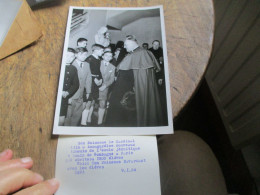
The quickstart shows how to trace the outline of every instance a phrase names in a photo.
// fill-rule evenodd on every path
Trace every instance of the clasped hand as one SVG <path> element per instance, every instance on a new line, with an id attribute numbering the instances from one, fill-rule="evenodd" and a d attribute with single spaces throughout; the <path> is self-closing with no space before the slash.
<path id="1" fill-rule="evenodd" d="M 95 78 L 94 81 L 97 86 L 100 86 L 102 83 L 102 79 L 99 79 Z"/>

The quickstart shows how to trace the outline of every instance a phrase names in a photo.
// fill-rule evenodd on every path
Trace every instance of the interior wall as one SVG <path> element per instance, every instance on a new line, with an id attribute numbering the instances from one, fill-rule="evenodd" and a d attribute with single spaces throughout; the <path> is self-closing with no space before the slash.
<path id="1" fill-rule="evenodd" d="M 94 37 L 97 32 L 102 26 L 106 26 L 106 19 L 107 11 L 101 10 L 90 10 L 88 14 L 89 16 L 89 22 L 85 25 L 78 29 L 77 29 L 70 33 L 69 43 L 69 47 L 75 48 L 76 47 L 77 39 L 81 37 L 89 39 L 88 40 L 88 49 L 90 53 L 91 51 L 91 47 L 95 42 Z"/>
<path id="2" fill-rule="evenodd" d="M 152 43 L 154 40 L 158 40 L 162 43 L 161 25 L 160 18 L 158 17 L 149 17 L 147 18 L 143 18 L 138 20 L 123 27 L 121 31 L 111 31 L 111 43 L 117 44 L 116 43 L 121 40 L 123 41 L 127 35 L 135 35 L 138 41 L 139 45 L 141 45 L 145 42 L 149 44 L 149 47 L 151 47 Z"/>
<path id="3" fill-rule="evenodd" d="M 116 44 L 119 41 L 124 41 L 126 36 L 131 34 L 136 36 L 138 41 L 139 45 L 141 45 L 146 42 L 151 48 L 153 40 L 159 40 L 162 44 L 162 39 L 161 26 L 160 17 L 145 17 L 147 18 L 142 18 L 131 23 L 123 27 L 122 30 L 109 30 L 112 44 Z M 97 32 L 102 26 L 106 26 L 107 11 L 101 10 L 90 10 L 88 14 L 89 21 L 81 25 L 81 27 L 70 32 L 69 47 L 75 48 L 77 47 L 76 43 L 78 38 L 82 37 L 88 39 L 88 49 L 91 53 L 91 47 L 95 42 L 94 37 Z"/>

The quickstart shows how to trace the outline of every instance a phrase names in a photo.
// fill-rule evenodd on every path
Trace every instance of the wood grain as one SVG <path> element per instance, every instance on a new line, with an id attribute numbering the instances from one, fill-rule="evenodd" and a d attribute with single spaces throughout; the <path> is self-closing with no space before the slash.
<path id="1" fill-rule="evenodd" d="M 69 5 L 77 6 L 128 7 L 163 5 L 164 7 L 167 46 L 170 76 L 170 80 L 173 110 L 173 115 L 176 116 L 189 100 L 196 89 L 204 73 L 211 53 L 214 24 L 214 14 L 212 1 L 208 0 L 119 0 L 112 1 L 106 0 L 62 0 L 60 4 L 52 7 L 36 10 L 34 12 L 39 21 L 43 31 L 43 37 L 34 44 L 1 61 L 0 62 L 0 95 L 1 99 L 0 124 L 0 136 L 1 140 L 0 149 L 11 148 L 15 151 L 15 157 L 26 156 L 30 156 L 34 159 L 35 165 L 32 169 L 42 174 L 46 178 L 54 177 L 57 137 L 52 137 L 52 128 L 60 68 Z"/>

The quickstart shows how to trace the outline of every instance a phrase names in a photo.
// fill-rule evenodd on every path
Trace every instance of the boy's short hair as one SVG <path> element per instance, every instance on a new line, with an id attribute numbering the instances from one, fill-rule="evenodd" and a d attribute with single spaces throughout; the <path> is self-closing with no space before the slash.
<path id="1" fill-rule="evenodd" d="M 98 44 L 93 44 L 91 48 L 93 50 L 91 51 L 97 50 L 104 49 L 104 47 L 102 45 Z"/>
<path id="2" fill-rule="evenodd" d="M 69 48 L 68 47 L 67 52 L 71 52 L 75 54 L 76 52 L 73 48 Z"/>
<path id="3" fill-rule="evenodd" d="M 136 35 L 127 35 L 126 38 L 126 40 L 130 40 L 136 42 L 137 44 L 137 40 L 135 36 Z"/>
<path id="4" fill-rule="evenodd" d="M 109 53 L 113 55 L 112 51 L 106 51 L 102 54 L 105 55 L 107 53 Z"/>
<path id="5" fill-rule="evenodd" d="M 158 42 L 160 45 L 160 41 L 159 40 L 155 40 L 151 43 L 153 44 L 154 42 Z"/>
<path id="6" fill-rule="evenodd" d="M 80 47 L 75 49 L 75 53 L 81 53 L 88 52 L 88 50 L 87 49 L 83 47 Z"/>
<path id="7" fill-rule="evenodd" d="M 79 38 L 77 41 L 77 46 L 79 42 L 88 41 L 86 38 Z"/>

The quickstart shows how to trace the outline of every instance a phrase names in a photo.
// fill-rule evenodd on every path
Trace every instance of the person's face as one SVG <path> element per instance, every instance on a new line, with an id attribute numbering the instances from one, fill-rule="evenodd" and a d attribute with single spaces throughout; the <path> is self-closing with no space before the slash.
<path id="1" fill-rule="evenodd" d="M 88 56 L 88 52 L 78 52 L 80 53 L 76 54 L 76 58 L 80 61 L 82 62 L 85 61 Z"/>
<path id="2" fill-rule="evenodd" d="M 155 41 L 152 45 L 153 45 L 153 49 L 156 50 L 158 50 L 160 45 L 159 42 Z"/>
<path id="3" fill-rule="evenodd" d="M 147 50 L 148 49 L 148 45 L 146 43 L 145 45 L 144 43 L 143 48 Z"/>
<path id="4" fill-rule="evenodd" d="M 104 51 L 104 49 L 100 49 L 98 50 L 97 50 L 96 54 L 100 57 L 103 55 Z"/>
<path id="5" fill-rule="evenodd" d="M 124 47 L 127 51 L 128 52 L 132 51 L 133 49 L 133 41 L 129 40 L 126 40 L 124 43 Z"/>
<path id="6" fill-rule="evenodd" d="M 112 54 L 113 53 L 105 53 L 102 58 L 105 60 L 103 61 L 110 62 L 111 61 L 113 57 Z"/>
<path id="7" fill-rule="evenodd" d="M 67 52 L 66 57 L 66 63 L 68 64 L 72 63 L 75 58 L 75 54 L 72 52 Z"/>
<path id="8" fill-rule="evenodd" d="M 87 46 L 87 41 L 83 41 L 78 43 L 78 47 L 81 47 L 86 48 Z"/>
<path id="9" fill-rule="evenodd" d="M 112 52 L 111 48 L 110 47 L 106 47 L 108 48 L 105 48 L 103 52 L 108 52 L 106 51 Z"/>

